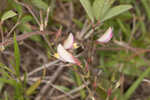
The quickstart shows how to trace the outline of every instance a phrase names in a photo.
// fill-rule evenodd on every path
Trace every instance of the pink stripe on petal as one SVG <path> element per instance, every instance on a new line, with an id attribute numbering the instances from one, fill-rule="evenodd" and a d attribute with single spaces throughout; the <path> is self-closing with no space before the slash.
<path id="1" fill-rule="evenodd" d="M 66 40 L 65 40 L 63 45 L 65 49 L 69 49 L 73 47 L 74 39 L 74 37 L 72 33 L 71 32 Z"/>
<path id="2" fill-rule="evenodd" d="M 101 43 L 106 43 L 110 41 L 113 35 L 112 28 L 110 26 L 109 28 L 97 41 Z"/>
<path id="3" fill-rule="evenodd" d="M 76 65 L 81 66 L 81 62 L 76 58 L 73 56 L 73 58 L 76 63 Z"/>

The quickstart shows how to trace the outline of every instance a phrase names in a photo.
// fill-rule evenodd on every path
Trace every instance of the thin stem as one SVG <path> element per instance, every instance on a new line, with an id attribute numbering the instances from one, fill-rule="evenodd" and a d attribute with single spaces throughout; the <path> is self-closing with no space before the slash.
<path id="1" fill-rule="evenodd" d="M 42 31 L 44 32 L 38 31 L 33 32 L 25 33 L 16 37 L 17 42 L 18 41 L 21 41 L 26 39 L 32 36 L 33 35 L 39 35 L 48 34 L 52 34 L 55 32 L 47 31 Z M 8 39 L 0 43 L 0 47 L 5 46 L 9 46 L 7 45 L 13 44 L 13 38 L 9 38 L 11 39 Z"/>
<path id="2" fill-rule="evenodd" d="M 1 34 L 2 42 L 4 41 L 4 35 L 2 26 L 2 22 L 0 22 L 0 30 Z M 1 46 L 0 45 L 0 47 L 1 47 Z"/>
<path id="3" fill-rule="evenodd" d="M 26 4 L 18 1 L 17 0 L 13 0 L 18 4 L 21 5 L 28 9 L 28 10 L 34 18 L 39 26 L 40 26 L 40 22 L 36 16 L 33 12 L 31 8 L 30 9 L 29 5 Z"/>

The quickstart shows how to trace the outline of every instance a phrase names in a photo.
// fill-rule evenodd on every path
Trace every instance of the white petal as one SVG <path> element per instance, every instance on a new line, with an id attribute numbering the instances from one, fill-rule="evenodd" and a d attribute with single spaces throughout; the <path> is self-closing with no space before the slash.
<path id="1" fill-rule="evenodd" d="M 97 41 L 101 43 L 106 43 L 110 41 L 112 37 L 113 34 L 112 29 L 110 26 L 109 28 Z"/>
<path id="2" fill-rule="evenodd" d="M 73 47 L 74 38 L 72 33 L 70 33 L 68 37 L 64 42 L 63 46 L 65 49 L 69 49 Z"/>
<path id="3" fill-rule="evenodd" d="M 74 58 L 69 52 L 65 50 L 63 46 L 60 44 L 59 44 L 57 48 L 57 52 L 60 58 L 60 60 L 66 61 L 64 62 L 76 63 L 75 59 Z"/>

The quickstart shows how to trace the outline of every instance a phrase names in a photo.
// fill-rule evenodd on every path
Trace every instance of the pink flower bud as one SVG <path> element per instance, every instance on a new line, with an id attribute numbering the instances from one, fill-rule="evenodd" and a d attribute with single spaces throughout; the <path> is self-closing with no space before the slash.
<path id="1" fill-rule="evenodd" d="M 110 41 L 113 35 L 113 32 L 111 31 L 113 31 L 111 27 L 109 27 L 105 33 L 97 40 L 97 42 L 102 43 L 106 43 Z"/>
<path id="2" fill-rule="evenodd" d="M 74 39 L 74 37 L 72 33 L 70 33 L 68 37 L 64 42 L 63 46 L 65 49 L 69 49 L 73 47 Z"/>

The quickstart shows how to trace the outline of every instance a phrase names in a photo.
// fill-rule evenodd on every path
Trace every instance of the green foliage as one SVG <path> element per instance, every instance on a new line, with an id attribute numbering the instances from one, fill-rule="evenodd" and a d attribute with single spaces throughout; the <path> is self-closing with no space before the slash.
<path id="1" fill-rule="evenodd" d="M 91 22 L 95 23 L 98 21 L 100 21 L 101 26 L 96 29 L 93 33 L 93 39 L 92 37 L 86 41 L 92 41 L 100 35 L 99 33 L 103 33 L 108 27 L 112 26 L 114 30 L 113 39 L 108 44 L 96 45 L 95 49 L 97 50 L 97 54 L 92 55 L 95 62 L 90 63 L 90 69 L 89 67 L 90 72 L 89 79 L 87 77 L 84 81 L 91 81 L 87 88 L 82 89 L 78 91 L 82 99 L 87 99 L 89 93 L 96 93 L 99 99 L 108 100 L 107 95 L 108 95 L 107 90 L 112 87 L 112 94 L 109 100 L 114 100 L 114 97 L 117 97 L 117 100 L 122 100 L 120 98 L 129 99 L 141 83 L 144 77 L 149 77 L 150 70 L 148 61 L 149 57 L 146 53 L 136 54 L 139 53 L 138 48 L 149 49 L 150 37 L 148 28 L 150 16 L 149 8 L 150 2 L 149 0 L 139 0 L 137 3 L 137 0 L 76 0 L 24 0 L 20 2 L 25 4 L 30 5 L 31 9 L 41 24 L 41 21 L 39 17 L 39 10 L 43 11 L 42 14 L 43 19 L 45 19 L 46 12 L 48 7 L 50 7 L 50 17 L 47 19 L 49 20 L 48 27 L 43 30 L 49 31 L 53 31 L 57 28 L 56 25 L 61 26 L 52 19 L 56 16 L 59 11 L 55 4 L 56 3 L 61 2 L 61 4 L 73 4 L 73 7 L 76 13 L 72 20 L 75 25 L 73 28 L 83 31 L 82 29 L 84 25 L 85 17 L 78 15 L 78 10 L 76 10 L 76 6 L 80 8 L 79 1 L 82 5 L 86 12 Z M 40 79 L 34 82 L 34 84 L 30 86 L 27 85 L 28 81 L 27 79 L 28 73 L 20 73 L 20 53 L 18 44 L 16 39 L 16 35 L 14 33 L 14 38 L 12 38 L 14 45 L 14 58 L 15 63 L 14 70 L 0 62 L 0 92 L 4 96 L 4 100 L 9 100 L 10 96 L 8 91 L 3 88 L 8 85 L 13 88 L 14 95 L 12 96 L 12 100 L 29 100 L 27 98 L 35 94 L 37 89 L 40 85 L 42 80 Z M 10 27 L 6 20 L 13 18 L 9 22 L 13 20 L 12 24 L 15 25 L 14 21 L 15 22 L 19 21 L 19 25 L 14 29 L 17 33 L 22 34 L 28 33 L 39 30 L 34 18 L 25 7 L 17 3 L 13 0 L 8 0 L 9 4 L 6 10 L 2 11 L 3 13 L 0 18 L 2 22 L 6 22 L 6 24 L 2 24 L 2 28 L 4 32 L 4 37 L 8 31 L 9 32 Z M 83 69 L 79 69 L 73 65 L 75 67 L 71 74 L 73 77 L 70 78 L 69 82 L 75 84 L 71 88 L 66 86 L 66 81 L 60 85 L 54 85 L 56 89 L 65 92 L 69 92 L 78 87 L 84 84 L 83 80 L 82 73 Z M 48 46 L 44 40 L 40 35 L 35 35 L 28 38 L 33 40 L 35 44 L 41 44 L 41 46 L 45 47 L 50 54 L 50 57 L 55 52 L 56 44 L 59 43 L 52 40 L 54 39 L 50 39 L 56 36 L 50 35 L 46 38 L 52 42 L 52 49 L 54 46 L 54 52 L 51 52 Z M 132 78 L 139 77 L 128 89 L 126 93 L 122 92 L 120 84 L 121 75 L 128 77 Z M 114 40 L 122 41 L 126 43 L 132 48 L 136 48 L 137 52 L 130 51 L 125 47 L 121 47 L 115 44 L 113 41 Z M 97 77 L 96 83 L 97 87 L 93 88 L 93 77 Z M 95 70 L 100 69 L 100 75 L 98 76 L 93 72 L 91 70 Z M 86 62 L 86 57 L 82 56 L 80 60 L 82 63 Z M 102 48 L 109 48 L 110 50 L 106 50 L 102 51 L 98 50 L 97 49 L 102 47 Z M 20 75 L 24 75 L 24 80 L 20 80 Z M 132 8 L 131 4 L 134 5 L 131 13 L 129 10 Z M 68 27 L 68 26 L 62 29 L 65 31 Z M 85 48 L 85 52 L 88 51 L 89 48 Z M 58 10 L 55 12 L 54 6 Z M 147 68 L 144 73 L 143 68 Z M 63 38 L 68 35 L 62 35 Z M 77 18 L 81 16 L 81 20 Z M 136 56 L 132 58 L 133 55 L 137 55 Z M 88 29 L 89 32 L 92 28 Z M 119 84 L 116 89 L 117 83 Z M 80 10 L 79 13 L 83 13 Z M 14 17 L 18 15 L 20 17 Z M 8 49 L 11 49 L 11 45 Z M 48 61 L 52 61 L 49 58 Z M 114 48 L 117 50 L 112 50 Z M 87 43 L 83 43 L 83 45 Z"/>
<path id="2" fill-rule="evenodd" d="M 24 24 L 28 22 L 33 20 L 32 17 L 33 16 L 27 15 L 23 17 L 20 22 L 22 24 Z"/>
<path id="3" fill-rule="evenodd" d="M 145 77 L 150 73 L 150 67 L 149 67 L 144 71 L 146 72 L 143 72 L 140 76 L 133 84 L 128 90 L 125 94 L 124 97 L 124 99 L 122 100 L 128 100 L 135 90 L 137 88 L 144 78 Z"/>
<path id="4" fill-rule="evenodd" d="M 20 53 L 18 44 L 16 38 L 16 34 L 14 32 L 14 49 L 15 63 L 15 67 L 14 67 L 17 77 L 21 76 L 20 75 Z"/>
<path id="5" fill-rule="evenodd" d="M 141 2 L 145 10 L 149 21 L 150 21 L 150 11 L 149 10 L 150 8 L 149 4 L 150 6 L 150 1 L 148 0 L 141 0 Z"/>
<path id="6" fill-rule="evenodd" d="M 55 87 L 59 90 L 66 92 L 69 92 L 70 90 L 70 89 L 64 86 L 56 85 Z"/>
<path id="7" fill-rule="evenodd" d="M 37 88 L 38 88 L 41 83 L 41 79 L 38 80 L 26 90 L 26 95 L 28 96 L 32 95 Z"/>
<path id="8" fill-rule="evenodd" d="M 14 2 L 16 1 L 12 0 L 7 0 L 8 2 L 12 7 L 13 8 L 20 14 L 18 15 L 22 15 L 23 13 L 22 6 Z"/>
<path id="9" fill-rule="evenodd" d="M 48 7 L 47 3 L 46 3 L 42 0 L 33 0 L 31 1 L 33 5 L 40 9 L 47 10 Z"/>
<path id="10" fill-rule="evenodd" d="M 80 76 L 80 74 L 79 76 L 77 72 L 74 72 L 74 74 L 73 72 L 75 81 L 79 87 L 80 86 L 82 85 L 82 80 Z M 81 89 L 80 92 L 82 99 L 84 100 L 86 96 L 85 90 L 83 89 Z M 77 66 L 74 66 L 74 69 L 77 71 Z"/>
<path id="11" fill-rule="evenodd" d="M 111 7 L 112 3 L 113 5 L 114 0 L 95 0 L 92 6 L 91 5 L 89 1 L 90 0 L 80 0 L 81 3 L 88 15 L 92 22 L 94 21 L 94 16 L 96 19 L 97 20 L 101 20 L 99 21 L 103 22 L 109 19 L 122 13 L 126 11 L 127 11 L 133 7 L 130 5 L 122 5 L 116 6 L 112 8 Z"/>
<path id="12" fill-rule="evenodd" d="M 88 15 L 92 22 L 94 22 L 94 18 L 91 4 L 89 0 L 80 0 L 81 3 Z"/>
<path id="13" fill-rule="evenodd" d="M 102 20 L 103 21 L 107 20 L 122 13 L 126 11 L 127 11 L 133 7 L 130 5 L 120 5 L 115 7 L 114 7 L 109 10 L 106 14 Z"/>
<path id="14" fill-rule="evenodd" d="M 97 20 L 102 20 L 102 19 L 104 16 L 106 12 L 110 7 L 111 6 L 110 1 L 111 0 L 95 0 L 93 4 L 93 9 L 92 9 L 95 17 L 96 17 Z"/>
<path id="15" fill-rule="evenodd" d="M 17 15 L 14 11 L 10 10 L 6 12 L 2 15 L 1 20 L 2 22 Z"/>

